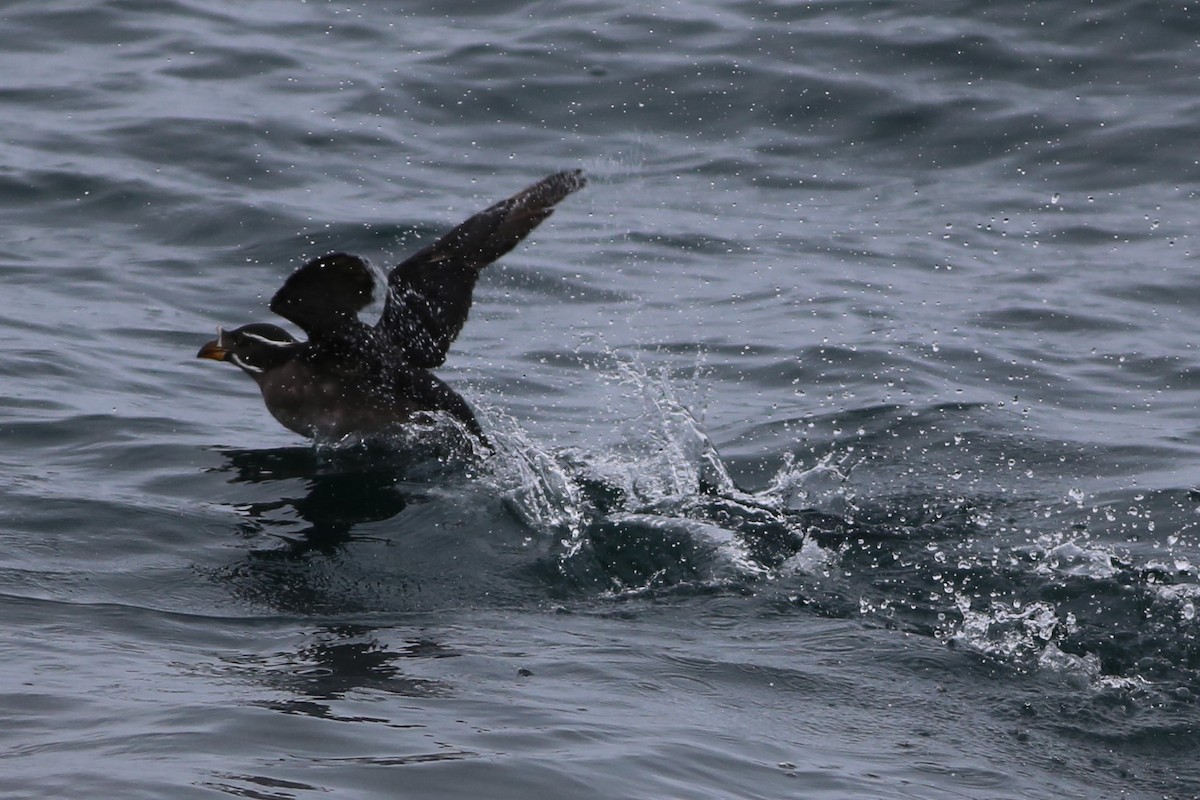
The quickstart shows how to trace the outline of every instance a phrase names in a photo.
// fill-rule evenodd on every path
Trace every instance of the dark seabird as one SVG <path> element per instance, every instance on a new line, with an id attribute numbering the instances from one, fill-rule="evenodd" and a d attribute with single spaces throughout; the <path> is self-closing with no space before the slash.
<path id="1" fill-rule="evenodd" d="M 252 323 L 228 332 L 218 327 L 219 337 L 201 347 L 197 357 L 232 362 L 257 382 L 268 410 L 284 427 L 308 437 L 334 438 L 381 433 L 406 423 L 422 412 L 446 412 L 483 440 L 482 430 L 464 398 L 428 370 L 443 364 L 449 348 L 467 320 L 474 287 L 481 270 L 511 250 L 552 213 L 556 204 L 586 184 L 581 169 L 556 173 L 473 216 L 395 267 L 388 276 L 387 296 L 380 320 L 374 327 L 360 320 L 357 313 L 374 299 L 375 280 L 366 260 L 346 253 L 333 253 L 311 260 L 294 272 L 270 301 L 271 311 L 301 327 L 309 337 L 301 342 L 278 325 Z"/>

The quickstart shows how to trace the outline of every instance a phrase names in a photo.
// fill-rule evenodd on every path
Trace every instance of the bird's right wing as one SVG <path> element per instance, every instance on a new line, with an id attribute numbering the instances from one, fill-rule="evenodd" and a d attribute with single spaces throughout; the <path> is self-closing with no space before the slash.
<path id="1" fill-rule="evenodd" d="M 414 367 L 433 368 L 443 363 L 450 345 L 458 335 L 467 319 L 475 283 L 482 269 L 511 250 L 552 213 L 556 203 L 587 184 L 581 170 L 570 170 L 551 175 L 470 218 L 393 269 L 388 278 L 388 293 L 378 330 Z"/>

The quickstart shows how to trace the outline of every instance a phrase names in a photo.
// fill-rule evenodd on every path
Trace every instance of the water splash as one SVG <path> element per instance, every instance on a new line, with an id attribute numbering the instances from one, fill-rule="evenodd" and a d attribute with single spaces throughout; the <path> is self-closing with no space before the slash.
<path id="1" fill-rule="evenodd" d="M 1095 578 L 1110 578 L 1118 574 L 1120 568 L 1114 554 L 1106 548 L 1084 545 L 1077 540 L 1070 540 L 1047 548 L 1039 554 L 1035 570 L 1037 574 L 1045 576 L 1064 575 Z"/>
<path id="2" fill-rule="evenodd" d="M 1179 559 L 1143 562 L 1115 551 L 1112 545 L 1089 541 L 1089 536 L 1061 533 L 1040 535 L 1027 545 L 1001 554 L 998 561 L 964 558 L 952 585 L 952 605 L 936 635 L 948 642 L 1021 671 L 1048 671 L 1076 680 L 1096 690 L 1144 691 L 1153 686 L 1169 693 L 1182 686 L 1193 692 L 1200 683 L 1200 673 L 1195 668 L 1200 650 L 1200 629 L 1195 612 L 1200 593 L 1190 562 Z M 923 568 L 917 564 L 909 581 L 919 577 Z"/>
<path id="3" fill-rule="evenodd" d="M 787 456 L 765 486 L 751 492 L 739 487 L 695 410 L 703 405 L 666 372 L 610 353 L 611 363 L 601 374 L 634 390 L 627 395 L 637 404 L 618 444 L 593 449 L 552 449 L 537 441 L 510 417 L 485 410 L 486 426 L 497 449 L 488 476 L 512 513 L 546 546 L 539 568 L 554 593 L 625 597 L 649 593 L 730 589 L 751 592 L 835 616 L 861 616 L 865 621 L 928 635 L 1018 670 L 1048 672 L 1099 690 L 1138 688 L 1147 681 L 1200 688 L 1194 664 L 1200 639 L 1195 568 L 1177 558 L 1140 564 L 1075 524 L 1039 534 L 1037 522 L 1049 518 L 1035 500 L 957 497 L 943 502 L 926 494 L 858 499 L 847 487 L 851 453 L 834 451 L 806 466 Z M 1138 632 L 1135 644 L 1113 641 L 1113 628 Z M 1067 495 L 1067 504 L 1078 508 L 1078 493 Z M 1020 524 L 1018 540 L 1005 539 Z"/>
<path id="4" fill-rule="evenodd" d="M 535 531 L 559 535 L 568 557 L 578 551 L 582 543 L 586 512 L 586 506 L 580 485 L 565 463 L 550 450 L 536 443 L 513 417 L 488 409 L 487 414 L 496 457 L 489 462 L 491 470 L 490 477 L 501 491 L 506 507 L 527 526 Z"/>
<path id="5" fill-rule="evenodd" d="M 813 528 L 835 526 L 842 521 L 809 506 L 837 498 L 845 479 L 831 455 L 807 470 L 788 458 L 764 490 L 752 493 L 739 488 L 693 409 L 697 402 L 685 399 L 665 369 L 648 370 L 639 360 L 610 353 L 610 379 L 631 387 L 639 407 L 626 427 L 627 441 L 593 453 L 580 448 L 553 450 L 538 443 L 510 416 L 490 410 L 484 411 L 498 457 L 491 464 L 491 475 L 511 512 L 533 530 L 556 541 L 556 570 L 569 584 L 610 592 L 626 593 L 680 586 L 710 586 L 757 580 L 785 569 L 797 570 L 803 562 L 796 560 Z"/>
<path id="6" fill-rule="evenodd" d="M 1056 644 L 1077 630 L 1077 620 L 1071 612 L 1061 618 L 1054 606 L 1047 602 L 1034 602 L 1029 604 L 992 602 L 985 609 L 977 610 L 972 607 L 972 598 L 959 594 L 954 598 L 963 620 L 951 639 L 959 645 L 1024 668 L 1040 665 L 1044 659 L 1047 665 L 1068 665 L 1065 661 L 1055 655 L 1063 653 Z M 1093 655 L 1086 660 L 1088 672 L 1099 672 L 1098 659 Z"/>

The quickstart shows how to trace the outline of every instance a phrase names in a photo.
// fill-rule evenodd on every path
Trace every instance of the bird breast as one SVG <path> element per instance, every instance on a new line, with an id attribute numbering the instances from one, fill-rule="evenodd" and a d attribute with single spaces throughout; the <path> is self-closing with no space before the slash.
<path id="1" fill-rule="evenodd" d="M 409 421 L 415 408 L 401 401 L 389 387 L 371 384 L 358 375 L 314 370 L 301 363 L 294 362 L 263 376 L 260 385 L 265 404 L 272 415 L 287 428 L 308 437 L 339 438 L 350 433 L 373 433 Z"/>

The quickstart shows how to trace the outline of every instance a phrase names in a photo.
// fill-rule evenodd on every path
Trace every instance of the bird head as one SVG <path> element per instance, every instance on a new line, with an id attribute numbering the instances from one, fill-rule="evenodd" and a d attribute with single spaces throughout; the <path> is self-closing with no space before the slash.
<path id="1" fill-rule="evenodd" d="M 270 369 L 280 366 L 292 358 L 298 341 L 282 327 L 266 323 L 252 323 L 230 331 L 218 327 L 218 338 L 204 344 L 196 357 L 230 362 L 257 379 Z"/>

